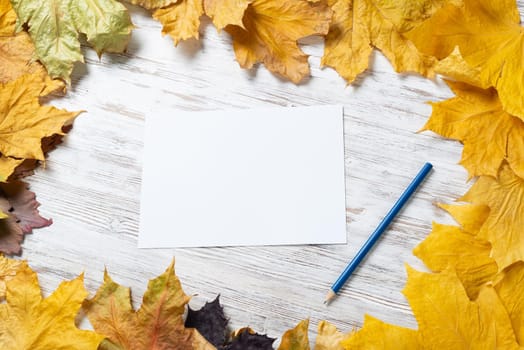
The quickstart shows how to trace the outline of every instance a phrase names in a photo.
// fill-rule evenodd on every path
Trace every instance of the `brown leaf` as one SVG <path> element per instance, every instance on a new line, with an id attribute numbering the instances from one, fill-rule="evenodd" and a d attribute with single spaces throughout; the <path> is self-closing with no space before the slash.
<path id="1" fill-rule="evenodd" d="M 28 190 L 28 184 L 19 181 L 8 183 L 0 183 L 0 212 L 8 213 L 8 217 L 0 220 L 0 251 L 9 254 L 16 254 L 20 253 L 21 248 L 20 244 L 23 239 L 23 235 L 32 232 L 32 228 L 39 228 L 48 226 L 52 224 L 52 220 L 43 218 L 39 213 L 38 208 L 40 204 L 36 201 L 36 197 L 34 193 Z"/>

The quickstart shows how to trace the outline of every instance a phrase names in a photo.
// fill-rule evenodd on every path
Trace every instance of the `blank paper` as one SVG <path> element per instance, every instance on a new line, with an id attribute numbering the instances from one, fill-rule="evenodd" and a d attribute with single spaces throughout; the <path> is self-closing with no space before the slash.
<path id="1" fill-rule="evenodd" d="M 138 244 L 141 248 L 164 247 L 183 247 L 346 243 L 343 124 L 343 111 L 341 106 L 300 107 L 200 112 L 164 111 L 146 117 L 139 239 Z"/>

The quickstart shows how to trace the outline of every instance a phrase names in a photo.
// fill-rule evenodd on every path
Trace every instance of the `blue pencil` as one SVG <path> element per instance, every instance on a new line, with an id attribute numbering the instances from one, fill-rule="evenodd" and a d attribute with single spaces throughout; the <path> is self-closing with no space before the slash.
<path id="1" fill-rule="evenodd" d="M 367 240 L 336 281 L 332 286 L 327 295 L 324 303 L 327 304 L 333 299 L 363 259 L 392 221 L 418 187 L 421 184 L 432 168 L 432 164 L 426 163 L 412 181 L 394 205 Z"/>

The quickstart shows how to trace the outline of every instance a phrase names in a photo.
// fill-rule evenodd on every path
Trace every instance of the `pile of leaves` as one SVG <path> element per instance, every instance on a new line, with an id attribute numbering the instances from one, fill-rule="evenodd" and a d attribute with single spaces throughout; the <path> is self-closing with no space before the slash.
<path id="1" fill-rule="evenodd" d="M 315 350 L 387 348 L 402 349 L 444 348 L 459 349 L 479 348 L 516 349 L 524 345 L 524 205 L 524 65 L 524 33 L 515 0 L 186 0 L 129 0 L 145 8 L 163 25 L 162 33 L 171 35 L 176 46 L 181 40 L 198 37 L 201 15 L 210 17 L 215 27 L 231 36 L 234 52 L 240 67 L 249 68 L 260 63 L 274 73 L 297 84 L 309 76 L 309 63 L 296 41 L 311 34 L 325 37 L 325 51 L 320 64 L 334 68 L 349 84 L 368 68 L 370 53 L 377 48 L 388 58 L 396 71 L 416 73 L 426 77 L 443 76 L 456 97 L 432 104 L 433 112 L 424 129 L 461 142 L 464 146 L 461 163 L 475 182 L 457 205 L 439 204 L 456 219 L 458 227 L 434 223 L 432 233 L 413 250 L 433 273 L 418 272 L 407 265 L 407 281 L 404 292 L 418 323 L 418 329 L 409 329 L 385 323 L 367 314 L 362 329 L 343 334 L 325 320 L 319 323 Z M 0 0 L 0 251 L 9 254 L 19 253 L 23 234 L 52 223 L 38 215 L 38 203 L 21 178 L 30 174 L 68 130 L 77 114 L 40 104 L 42 98 L 65 91 L 75 62 L 83 61 L 79 38 L 82 33 L 98 54 L 124 51 L 134 27 L 125 6 L 116 0 L 74 1 Z M 107 273 L 97 294 L 89 301 L 81 277 L 61 284 L 51 296 L 42 299 L 36 275 L 24 261 L 0 258 L 0 297 L 7 299 L 0 306 L 0 347 L 8 349 L 45 349 L 56 348 L 89 349 L 141 349 L 164 348 L 189 349 L 272 349 L 274 340 L 247 328 L 230 333 L 218 299 L 198 311 L 189 310 L 185 322 L 183 317 L 189 297 L 184 294 L 171 264 L 164 274 L 150 281 L 140 309 L 135 311 L 130 302 L 130 290 L 113 282 Z M 283 335 L 278 349 L 310 349 L 306 319 Z M 91 322 L 95 331 L 78 330 L 74 320 L 81 307 Z"/>

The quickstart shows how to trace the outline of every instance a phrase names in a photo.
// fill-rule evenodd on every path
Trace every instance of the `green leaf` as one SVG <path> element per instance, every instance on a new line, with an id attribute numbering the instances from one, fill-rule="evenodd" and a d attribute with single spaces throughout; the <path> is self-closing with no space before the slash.
<path id="1" fill-rule="evenodd" d="M 18 17 L 18 31 L 24 25 L 29 26 L 29 33 L 35 45 L 37 56 L 47 69 L 49 74 L 53 78 L 61 78 L 69 82 L 74 63 L 78 61 L 83 62 L 83 58 L 80 48 L 79 33 L 85 34 L 89 43 L 96 51 L 99 56 L 104 52 L 121 52 L 126 48 L 133 27 L 129 14 L 123 5 L 114 0 L 11 0 L 14 9 Z"/>

